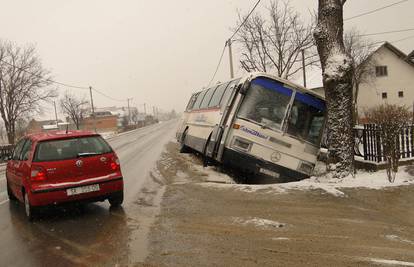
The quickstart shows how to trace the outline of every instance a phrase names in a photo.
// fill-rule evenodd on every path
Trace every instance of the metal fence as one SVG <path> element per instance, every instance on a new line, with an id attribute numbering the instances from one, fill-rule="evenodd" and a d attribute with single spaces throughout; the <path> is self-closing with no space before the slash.
<path id="1" fill-rule="evenodd" d="M 385 157 L 383 148 L 382 144 L 381 133 L 381 128 L 374 124 L 366 124 L 361 127 L 357 127 L 354 129 L 355 143 L 355 155 L 360 156 L 364 158 L 364 160 L 376 162 L 381 162 L 385 161 Z M 414 125 L 406 127 L 402 129 L 398 137 L 397 147 L 400 153 L 400 158 L 404 159 L 407 158 L 414 158 Z"/>
<path id="2" fill-rule="evenodd" d="M 12 154 L 14 147 L 13 145 L 2 145 L 4 146 L 0 146 L 0 162 L 7 161 L 9 157 Z"/>

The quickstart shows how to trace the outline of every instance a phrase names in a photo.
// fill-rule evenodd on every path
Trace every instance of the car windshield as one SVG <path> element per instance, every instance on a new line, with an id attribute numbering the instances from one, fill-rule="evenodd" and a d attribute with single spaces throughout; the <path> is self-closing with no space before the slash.
<path id="1" fill-rule="evenodd" d="M 38 144 L 36 150 L 34 161 L 38 162 L 41 161 L 53 161 L 69 159 L 80 157 L 90 156 L 108 153 L 112 152 L 112 150 L 108 144 L 99 136 L 92 136 L 88 137 L 84 137 L 58 140 L 43 141 Z"/>
<path id="2" fill-rule="evenodd" d="M 291 99 L 292 90 L 283 86 L 282 84 L 272 80 L 264 78 L 257 78 L 251 82 L 251 85 L 247 92 L 239 111 L 238 117 L 244 119 L 251 121 L 272 129 L 281 129 L 283 120 L 284 119 L 287 107 Z"/>
<path id="3" fill-rule="evenodd" d="M 325 117 L 325 103 L 321 100 L 313 96 L 297 92 L 295 96 L 288 123 L 287 133 L 300 139 L 304 140 L 313 144 L 317 145 L 320 139 L 321 133 L 323 128 Z"/>

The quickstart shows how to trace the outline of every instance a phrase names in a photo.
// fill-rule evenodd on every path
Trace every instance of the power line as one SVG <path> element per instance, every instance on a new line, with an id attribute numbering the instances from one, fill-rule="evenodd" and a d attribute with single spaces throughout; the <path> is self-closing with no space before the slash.
<path id="1" fill-rule="evenodd" d="M 16 68 L 20 70 L 33 76 L 35 76 L 42 80 L 46 82 L 48 82 L 62 86 L 66 87 L 71 88 L 86 90 L 90 90 L 89 87 L 79 86 L 74 85 L 61 82 L 50 79 L 44 78 L 40 75 L 26 70 L 22 68 L 8 62 L 2 59 L 0 59 L 0 61 L 14 68 Z M 115 101 L 122 102 L 127 101 L 114 98 L 94 88 L 91 89 L 103 96 Z"/>
<path id="2" fill-rule="evenodd" d="M 258 5 L 261 1 L 262 0 L 258 0 L 254 6 L 244 20 L 239 26 L 233 34 L 229 39 L 230 40 L 234 37 L 241 28 L 246 22 L 250 16 L 254 11 Z"/>
<path id="3" fill-rule="evenodd" d="M 90 89 L 87 87 L 77 86 L 69 84 L 56 81 L 51 79 L 47 79 L 38 74 L 28 71 L 22 68 L 8 62 L 2 59 L 0 59 L 0 61 L 14 68 L 16 68 L 20 70 L 33 76 L 35 76 L 42 80 L 46 82 L 48 82 L 71 88 L 87 90 Z"/>
<path id="4" fill-rule="evenodd" d="M 120 102 L 124 102 L 128 100 L 125 99 L 123 100 L 115 98 L 112 97 L 94 88 L 91 89 L 93 90 L 99 94 L 103 96 L 108 98 L 109 99 Z"/>
<path id="5" fill-rule="evenodd" d="M 414 38 L 414 35 L 410 36 L 394 41 L 390 42 L 393 43 L 394 43 L 403 41 Z"/>
<path id="6" fill-rule="evenodd" d="M 351 20 L 357 18 L 374 13 L 387 8 L 403 3 L 409 1 L 407 0 L 401 0 L 403 1 L 399 1 L 386 6 L 381 7 L 376 9 L 359 14 L 345 19 L 343 20 L 346 21 Z"/>
<path id="7" fill-rule="evenodd" d="M 219 61 L 217 65 L 214 73 L 212 77 L 209 82 L 207 87 L 209 87 L 211 83 L 214 79 L 217 73 L 222 61 L 224 54 L 227 44 L 227 41 L 224 46 L 223 47 L 223 48 Z"/>
<path id="8" fill-rule="evenodd" d="M 381 32 L 373 33 L 364 34 L 358 35 L 359 37 L 370 36 L 381 35 L 385 34 L 398 33 L 403 32 L 414 31 L 414 28 L 410 28 L 410 29 L 397 30 Z"/>
<path id="9" fill-rule="evenodd" d="M 231 36 L 231 37 L 226 40 L 228 41 L 226 41 L 219 59 L 219 61 L 217 65 L 214 73 L 212 77 L 209 82 L 207 87 L 209 87 L 211 83 L 214 79 L 216 75 L 221 64 L 226 47 L 229 41 L 231 42 L 232 39 L 246 22 L 250 16 L 254 11 L 258 5 L 261 1 L 262 0 L 258 0 L 246 17 L 236 30 Z"/>

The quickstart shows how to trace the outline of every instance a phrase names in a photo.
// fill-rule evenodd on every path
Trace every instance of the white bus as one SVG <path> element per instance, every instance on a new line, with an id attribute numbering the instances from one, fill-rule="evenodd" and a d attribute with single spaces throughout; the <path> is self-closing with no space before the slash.
<path id="1" fill-rule="evenodd" d="M 205 157 L 248 173 L 261 176 L 269 177 L 278 181 L 287 181 L 303 179 L 310 176 L 314 168 L 320 148 L 321 137 L 325 122 L 326 112 L 326 106 L 323 98 L 307 89 L 283 79 L 264 73 L 256 73 L 216 85 L 192 95 L 184 113 L 176 135 L 182 152 L 190 148 L 200 153 Z"/>

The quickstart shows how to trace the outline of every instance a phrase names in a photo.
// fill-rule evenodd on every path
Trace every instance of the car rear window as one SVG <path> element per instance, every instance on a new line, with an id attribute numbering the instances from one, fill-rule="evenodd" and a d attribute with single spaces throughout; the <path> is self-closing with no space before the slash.
<path id="1" fill-rule="evenodd" d="M 71 159 L 79 157 L 91 156 L 108 153 L 113 151 L 103 138 L 99 136 L 91 136 L 89 137 L 85 137 L 75 138 L 44 141 L 38 143 L 35 154 L 34 161 L 38 162 L 45 161 L 56 161 L 60 160 Z"/>

